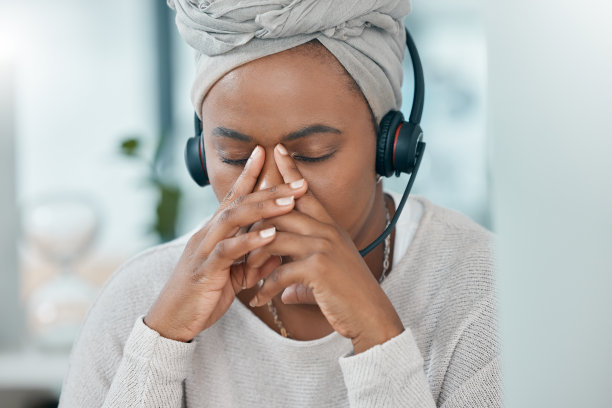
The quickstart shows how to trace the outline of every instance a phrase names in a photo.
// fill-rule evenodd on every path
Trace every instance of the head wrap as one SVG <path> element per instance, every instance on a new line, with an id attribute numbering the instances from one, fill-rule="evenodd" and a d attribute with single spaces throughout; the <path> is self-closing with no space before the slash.
<path id="1" fill-rule="evenodd" d="M 216 81 L 233 69 L 250 61 L 295 47 L 316 38 L 331 52 L 358 84 L 369 104 L 378 122 L 390 109 L 399 110 L 401 105 L 402 64 L 406 49 L 403 19 L 410 11 L 410 0 L 167 0 L 168 5 L 176 11 L 176 22 L 179 32 L 185 41 L 196 50 L 196 77 L 192 87 L 191 98 L 195 110 L 200 116 L 203 99 Z"/>

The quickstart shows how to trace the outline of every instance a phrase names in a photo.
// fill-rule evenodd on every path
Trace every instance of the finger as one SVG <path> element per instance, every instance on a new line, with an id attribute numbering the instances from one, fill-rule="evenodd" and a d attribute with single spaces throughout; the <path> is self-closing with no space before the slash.
<path id="1" fill-rule="evenodd" d="M 265 261 L 261 267 L 257 268 L 250 267 L 244 262 L 244 271 L 245 275 L 246 275 L 244 279 L 245 283 L 242 289 L 250 288 L 254 286 L 262 279 L 267 276 L 276 268 L 282 264 L 281 256 L 271 256 Z"/>
<path id="2" fill-rule="evenodd" d="M 297 197 L 305 194 L 308 190 L 308 183 L 303 179 L 301 179 L 293 182 L 269 187 L 265 189 L 247 194 L 236 198 L 230 205 L 233 206 L 237 205 L 243 202 L 254 201 L 260 201 L 271 198 L 275 198 L 293 195 Z"/>
<path id="3" fill-rule="evenodd" d="M 234 264 L 236 259 L 242 257 L 249 252 L 274 240 L 276 236 L 276 232 L 274 228 L 269 229 L 256 232 L 252 232 L 239 236 L 225 239 L 218 242 L 202 267 L 209 268 L 214 271 L 229 269 Z"/>
<path id="4" fill-rule="evenodd" d="M 235 235 L 236 236 L 241 235 L 249 231 L 249 228 L 245 226 L 241 227 L 240 227 L 238 231 Z"/>
<path id="5" fill-rule="evenodd" d="M 249 193 L 253 190 L 264 162 L 264 155 L 265 151 L 258 145 L 253 150 L 241 174 L 234 183 L 232 187 L 221 202 L 219 206 L 211 218 L 212 219 L 222 210 L 233 202 L 236 198 Z M 203 239 L 208 233 L 212 224 L 208 221 L 204 226 L 194 233 L 194 237 L 199 240 Z"/>
<path id="6" fill-rule="evenodd" d="M 284 290 L 281 296 L 281 299 L 284 304 L 317 304 L 316 300 L 313 293 L 312 289 L 311 289 L 300 284 L 292 284 Z"/>
<path id="7" fill-rule="evenodd" d="M 281 144 L 277 144 L 275 147 L 274 152 L 275 161 L 280 172 L 285 182 L 285 183 L 297 180 L 303 177 L 292 158 L 290 157 L 288 152 L 285 146 Z"/>
<path id="8" fill-rule="evenodd" d="M 235 294 L 237 294 L 245 288 L 245 284 L 244 284 L 246 277 L 246 264 L 242 261 L 234 263 L 230 267 L 230 279 Z"/>
<path id="9" fill-rule="evenodd" d="M 307 183 L 304 179 L 301 179 L 296 181 L 278 186 L 273 186 L 263 190 L 253 193 L 248 196 L 248 200 L 259 201 L 271 198 L 285 197 L 286 196 L 292 195 L 297 199 L 307 192 L 308 188 Z M 255 228 L 255 226 L 260 225 L 263 219 L 249 226 L 244 226 L 239 229 L 237 235 L 250 231 L 259 230 L 264 228 Z M 236 201 L 234 201 L 234 205 L 236 205 Z"/>
<path id="10" fill-rule="evenodd" d="M 250 275 L 247 271 L 246 263 L 242 260 L 240 262 L 232 264 L 230 268 L 230 276 L 233 288 L 236 294 L 246 289 L 254 286 L 266 276 L 270 274 L 275 268 L 282 264 L 282 261 L 280 257 L 272 257 L 259 269 L 254 269 L 250 271 Z"/>
<path id="11" fill-rule="evenodd" d="M 300 284 L 306 287 L 310 285 L 310 280 L 308 276 L 308 271 L 304 261 L 294 262 L 281 265 L 273 270 L 263 284 L 258 290 L 256 294 L 249 303 L 250 307 L 258 307 L 267 303 L 274 296 L 287 287 L 293 284 Z"/>
<path id="12" fill-rule="evenodd" d="M 333 233 L 335 229 L 333 225 L 328 223 L 322 222 L 307 214 L 295 210 L 278 216 L 268 218 L 263 221 L 260 229 L 266 228 L 274 226 L 279 230 L 286 232 L 294 232 L 302 235 L 328 237 Z"/>
<path id="13" fill-rule="evenodd" d="M 336 231 L 334 227 L 320 222 L 307 215 L 294 210 L 287 214 L 261 221 L 255 224 L 250 231 L 274 227 L 280 235 L 278 245 L 268 245 L 260 247 L 252 251 L 247 255 L 246 264 L 247 274 L 256 274 L 259 269 L 270 257 L 285 255 L 293 259 L 300 259 L 317 250 L 329 250 L 329 243 L 333 241 L 336 237 Z M 256 275 L 260 278 L 267 275 L 260 273 Z M 326 242 L 321 242 L 321 240 L 326 240 Z"/>
<path id="14" fill-rule="evenodd" d="M 292 210 L 295 204 L 295 197 L 300 197 L 307 191 L 307 184 L 304 180 L 301 184 L 285 184 L 281 186 L 277 186 L 261 191 L 237 198 L 231 205 L 224 208 L 217 212 L 211 221 L 212 226 L 208 229 L 206 237 L 202 242 L 206 247 L 202 250 L 212 250 L 212 248 L 218 241 L 237 234 L 241 227 L 249 226 L 262 219 L 274 217 L 288 212 Z"/>
<path id="15" fill-rule="evenodd" d="M 277 144 L 274 150 L 275 161 L 279 170 L 286 184 L 287 183 L 303 178 L 293 159 L 289 156 L 287 149 L 281 144 Z M 300 211 L 309 215 L 321 221 L 331 223 L 333 220 L 324 207 L 314 195 L 311 190 L 308 190 L 304 196 L 296 204 L 296 208 Z"/>
<path id="16" fill-rule="evenodd" d="M 295 209 L 287 213 L 261 220 L 252 225 L 249 231 L 265 229 L 273 226 L 277 228 L 277 230 L 298 233 L 302 235 L 317 236 L 328 236 L 327 232 L 333 228 L 330 224 L 325 224 L 306 214 L 300 212 L 295 210 Z"/>
<path id="17" fill-rule="evenodd" d="M 256 250 L 251 251 L 247 257 L 247 268 L 259 269 L 271 256 L 289 256 L 294 260 L 304 259 L 314 253 L 319 252 L 330 253 L 331 242 L 325 238 L 309 236 L 294 233 L 277 231 L 277 239 L 271 242 L 264 247 L 260 247 Z"/>
<path id="18" fill-rule="evenodd" d="M 237 198 L 243 196 L 252 192 L 257 182 L 258 177 L 264 164 L 265 152 L 261 146 L 257 145 L 252 152 L 242 172 L 233 185 L 220 204 L 220 208 L 224 208 L 233 202 Z"/>

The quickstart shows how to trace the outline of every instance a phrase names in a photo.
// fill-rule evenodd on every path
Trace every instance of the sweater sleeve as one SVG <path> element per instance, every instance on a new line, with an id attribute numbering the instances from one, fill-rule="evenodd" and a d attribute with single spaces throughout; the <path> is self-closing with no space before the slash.
<path id="1" fill-rule="evenodd" d="M 190 372 L 197 339 L 188 344 L 165 338 L 144 324 L 143 318 L 158 295 L 176 261 L 177 246 L 166 245 L 145 251 L 123 264 L 105 284 L 87 314 L 72 348 L 67 375 L 64 379 L 60 399 L 59 408 L 134 407 L 181 407 L 183 403 L 184 381 Z"/>
<path id="2" fill-rule="evenodd" d="M 457 408 L 502 407 L 501 379 L 496 333 L 492 313 L 487 307 L 479 309 L 478 313 L 465 318 L 470 322 L 464 326 L 458 325 L 454 343 L 448 346 L 449 356 L 440 394 L 434 397 L 423 366 L 424 361 L 411 331 L 408 327 L 400 334 L 384 343 L 373 347 L 357 355 L 350 352 L 340 357 L 339 361 L 348 393 L 351 408 L 382 407 L 426 407 Z"/>
<path id="3" fill-rule="evenodd" d="M 183 397 L 182 382 L 186 379 L 191 367 L 191 363 L 196 344 L 195 340 L 190 343 L 185 343 L 165 338 L 144 324 L 144 316 L 140 316 L 136 321 L 133 329 L 126 343 L 122 359 L 104 402 L 104 407 L 181 407 Z"/>
<path id="4" fill-rule="evenodd" d="M 423 359 L 410 329 L 406 328 L 402 333 L 382 344 L 377 345 L 357 355 L 350 352 L 340 357 L 339 362 L 348 392 L 350 407 L 355 408 L 386 407 L 436 407 L 423 368 Z"/>
<path id="5" fill-rule="evenodd" d="M 112 358 L 91 347 L 84 356 L 81 350 L 77 350 L 81 356 L 80 360 L 72 361 L 69 375 L 65 380 L 60 402 L 59 408 L 94 407 L 182 407 L 183 395 L 182 384 L 190 370 L 196 342 L 186 343 L 164 338 L 144 324 L 143 316 L 139 316 L 136 320 L 123 349 L 117 371 L 111 379 L 100 375 L 100 371 L 96 364 L 99 359 Z"/>

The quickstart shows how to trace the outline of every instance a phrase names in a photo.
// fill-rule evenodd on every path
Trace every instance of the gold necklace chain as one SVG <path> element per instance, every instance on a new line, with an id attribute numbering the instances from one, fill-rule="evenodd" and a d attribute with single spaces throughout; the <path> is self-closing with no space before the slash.
<path id="1" fill-rule="evenodd" d="M 384 241 L 384 253 L 383 270 L 381 275 L 379 279 L 379 284 L 385 279 L 388 274 L 389 270 L 389 266 L 390 244 L 391 234 L 388 234 Z M 275 324 L 279 329 L 282 336 L 287 338 L 291 338 L 291 336 L 284 326 L 278 315 L 277 307 L 276 309 L 271 298 L 267 303 L 268 309 L 272 315 L 274 319 Z M 388 207 L 385 204 L 386 212 L 386 224 L 385 229 L 389 226 L 390 222 L 390 215 Z M 263 279 L 259 281 L 259 286 L 263 285 Z"/>

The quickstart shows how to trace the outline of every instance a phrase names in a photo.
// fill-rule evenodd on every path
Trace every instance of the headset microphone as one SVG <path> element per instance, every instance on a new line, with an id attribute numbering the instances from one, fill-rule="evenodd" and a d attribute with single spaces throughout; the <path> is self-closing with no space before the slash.
<path id="1" fill-rule="evenodd" d="M 406 43 L 411 59 L 414 75 L 414 95 L 409 120 L 405 121 L 401 111 L 391 111 L 386 114 L 381 121 L 377 138 L 376 167 L 376 172 L 382 176 L 389 177 L 394 174 L 398 176 L 402 173 L 410 174 L 409 181 L 392 219 L 383 233 L 364 249 L 360 250 L 360 254 L 364 256 L 382 242 L 391 232 L 397 222 L 409 195 L 420 165 L 426 145 L 422 140 L 423 132 L 420 126 L 423 111 L 424 99 L 424 77 L 421 63 L 416 46 L 410 34 L 406 28 Z M 210 183 L 206 169 L 201 121 L 195 113 L 194 120 L 195 135 L 188 140 L 185 149 L 185 159 L 188 170 L 191 176 L 197 184 L 203 187 Z"/>

